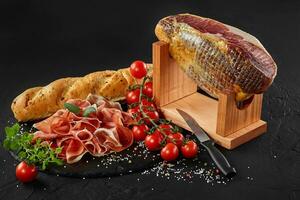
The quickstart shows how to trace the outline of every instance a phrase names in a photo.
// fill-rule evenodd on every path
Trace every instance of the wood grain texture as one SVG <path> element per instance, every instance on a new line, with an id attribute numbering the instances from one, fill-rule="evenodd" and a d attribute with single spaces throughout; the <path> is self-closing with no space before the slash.
<path id="1" fill-rule="evenodd" d="M 241 110 L 236 107 L 235 99 L 234 95 L 231 95 L 219 94 L 218 104 L 217 125 L 216 130 L 217 134 L 224 136 L 227 136 L 234 132 L 251 124 L 259 120 L 260 120 L 261 115 L 262 101 L 263 94 L 255 95 L 253 100 L 251 104 L 246 108 Z"/>
<path id="2" fill-rule="evenodd" d="M 153 80 L 153 84 L 155 100 L 158 106 L 162 106 L 196 92 L 197 90 L 197 85 L 178 67 L 173 59 L 169 59 L 169 44 L 160 41 L 153 43 L 153 74 L 155 74 Z"/>
<path id="3" fill-rule="evenodd" d="M 216 128 L 219 122 L 217 119 L 218 115 L 218 101 L 198 93 L 193 94 L 161 107 L 161 111 L 167 119 L 172 120 L 173 123 L 187 130 L 191 131 L 190 127 L 186 123 L 181 116 L 176 110 L 176 108 L 179 108 L 190 114 L 197 122 L 209 135 L 216 143 L 228 149 L 232 149 L 240 145 L 245 143 L 258 136 L 265 132 L 266 132 L 267 126 L 266 122 L 259 120 L 235 131 L 230 134 L 226 136 L 217 133 Z"/>
<path id="4" fill-rule="evenodd" d="M 219 99 L 217 100 L 196 92 L 197 90 L 197 85 L 189 78 L 186 75 L 169 55 L 169 44 L 162 42 L 155 42 L 153 45 L 153 83 L 154 95 L 157 106 L 160 108 L 165 117 L 184 129 L 192 131 L 175 108 L 179 108 L 190 114 L 209 135 L 220 145 L 228 149 L 232 149 L 258 136 L 266 131 L 267 127 L 267 123 L 261 120 L 260 121 L 262 105 L 262 94 L 255 96 L 251 104 L 246 108 L 242 110 L 237 109 L 235 101 L 234 95 L 219 94 Z"/>

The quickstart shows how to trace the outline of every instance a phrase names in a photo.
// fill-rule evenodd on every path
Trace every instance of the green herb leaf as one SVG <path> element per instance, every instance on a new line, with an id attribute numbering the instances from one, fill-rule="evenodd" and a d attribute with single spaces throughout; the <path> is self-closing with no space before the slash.
<path id="1" fill-rule="evenodd" d="M 59 159 L 55 158 L 54 160 L 53 158 L 53 163 L 54 163 L 58 165 L 62 165 L 63 163 L 63 161 Z"/>
<path id="2" fill-rule="evenodd" d="M 60 154 L 62 151 L 62 147 L 59 147 L 55 149 L 55 152 L 56 154 Z"/>
<path id="3" fill-rule="evenodd" d="M 3 147 L 8 150 L 10 147 L 10 141 L 5 139 L 3 142 Z"/>
<path id="4" fill-rule="evenodd" d="M 6 137 L 11 138 L 15 136 L 19 131 L 20 129 L 20 125 L 17 123 L 12 126 L 10 127 L 5 127 L 5 129 Z"/>
<path id="5" fill-rule="evenodd" d="M 6 149 L 17 150 L 19 148 L 19 144 L 18 143 L 15 139 L 17 138 L 17 135 L 20 129 L 20 125 L 17 123 L 12 126 L 10 127 L 5 127 L 5 131 L 6 137 L 4 141 L 3 142 L 3 147 Z"/>
<path id="6" fill-rule="evenodd" d="M 96 108 L 92 106 L 88 107 L 84 110 L 83 115 L 85 117 L 87 117 L 92 113 L 96 112 Z"/>
<path id="7" fill-rule="evenodd" d="M 19 144 L 16 142 L 12 142 L 11 141 L 10 146 L 9 148 L 14 151 L 18 149 L 19 149 Z"/>
<path id="8" fill-rule="evenodd" d="M 22 159 L 26 158 L 27 155 L 25 151 L 20 151 L 18 155 L 19 158 Z"/>
<path id="9" fill-rule="evenodd" d="M 40 138 L 36 140 L 36 144 L 38 147 L 41 143 L 41 139 Z"/>
<path id="10" fill-rule="evenodd" d="M 13 125 L 13 126 L 5 128 L 6 137 L 3 142 L 3 146 L 8 150 L 19 152 L 18 155 L 19 158 L 26 161 L 29 164 L 34 164 L 39 167 L 44 171 L 50 163 L 57 164 L 55 165 L 60 165 L 64 162 L 58 158 L 58 154 L 63 150 L 60 148 L 52 149 L 49 144 L 42 144 L 42 140 L 40 138 L 32 144 L 33 134 L 25 132 L 21 134 L 20 131 L 20 125 L 18 124 Z"/>
<path id="11" fill-rule="evenodd" d="M 45 162 L 43 162 L 41 168 L 43 170 L 45 170 L 47 167 L 47 163 Z"/>
<path id="12" fill-rule="evenodd" d="M 75 114 L 79 114 L 80 112 L 80 108 L 77 106 L 73 104 L 69 103 L 64 103 L 64 107 L 67 109 L 71 112 Z"/>

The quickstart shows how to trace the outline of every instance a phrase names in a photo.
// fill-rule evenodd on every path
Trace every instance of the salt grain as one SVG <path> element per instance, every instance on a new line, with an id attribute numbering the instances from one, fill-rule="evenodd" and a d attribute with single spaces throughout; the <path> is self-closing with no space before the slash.
<path id="1" fill-rule="evenodd" d="M 195 179 L 196 180 L 203 179 L 207 183 L 212 185 L 219 184 L 225 184 L 230 180 L 225 177 L 219 173 L 217 173 L 218 169 L 210 163 L 209 165 L 207 162 L 203 163 L 198 159 L 194 159 L 192 163 L 190 160 L 182 159 L 177 161 L 176 160 L 176 164 L 165 162 L 160 162 L 152 168 L 141 172 L 141 175 L 155 175 L 156 177 L 165 178 L 169 180 L 175 180 L 183 182 L 193 183 Z"/>

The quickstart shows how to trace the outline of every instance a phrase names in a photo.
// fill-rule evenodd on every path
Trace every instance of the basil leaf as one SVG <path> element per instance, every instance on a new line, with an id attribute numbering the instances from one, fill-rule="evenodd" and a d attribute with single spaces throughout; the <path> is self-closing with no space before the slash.
<path id="1" fill-rule="evenodd" d="M 69 103 L 64 103 L 64 107 L 67 109 L 71 112 L 75 114 L 79 114 L 80 112 L 80 108 L 77 106 L 73 104 Z"/>
<path id="2" fill-rule="evenodd" d="M 87 117 L 92 113 L 96 112 L 96 108 L 91 106 L 87 108 L 86 108 L 83 113 L 83 116 L 86 117 Z"/>

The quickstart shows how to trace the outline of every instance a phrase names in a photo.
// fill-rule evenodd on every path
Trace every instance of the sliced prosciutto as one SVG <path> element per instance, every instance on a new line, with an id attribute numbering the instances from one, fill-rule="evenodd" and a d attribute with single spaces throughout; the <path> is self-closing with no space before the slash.
<path id="1" fill-rule="evenodd" d="M 62 147 L 62 151 L 59 156 L 62 159 L 71 164 L 77 162 L 87 153 L 98 157 L 103 156 L 112 152 L 119 152 L 131 146 L 133 142 L 133 135 L 130 129 L 125 126 L 129 125 L 132 121 L 131 116 L 127 113 L 123 111 L 119 103 L 115 102 L 111 102 L 101 97 L 94 95 L 89 95 L 86 100 L 72 99 L 67 102 L 80 108 L 79 114 L 75 114 L 66 109 L 59 110 L 54 114 L 48 118 L 40 122 L 34 124 L 34 126 L 37 130 L 34 134 L 33 142 L 40 138 L 44 142 L 51 144 L 51 147 Z M 84 110 L 91 106 L 95 108 L 95 112 L 90 113 L 86 118 L 83 115 Z"/>

